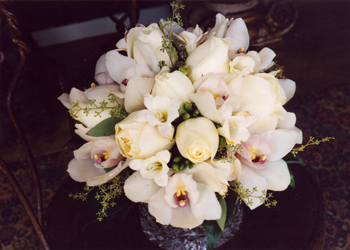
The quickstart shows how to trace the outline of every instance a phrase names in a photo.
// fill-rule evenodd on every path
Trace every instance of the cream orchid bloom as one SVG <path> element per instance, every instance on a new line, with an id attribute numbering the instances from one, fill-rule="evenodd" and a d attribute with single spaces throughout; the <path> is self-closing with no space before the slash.
<path id="1" fill-rule="evenodd" d="M 157 222 L 164 225 L 171 225 L 175 227 L 188 228 L 190 229 L 198 226 L 202 224 L 204 220 L 218 220 L 221 216 L 222 210 L 213 190 L 205 184 L 198 182 L 194 180 L 196 173 L 192 174 L 176 173 L 170 177 L 166 186 L 161 188 L 152 180 L 143 178 L 137 171 L 127 179 L 124 186 L 124 190 L 127 197 L 134 202 L 144 202 L 148 203 L 148 207 L 150 214 L 154 216 Z M 210 173 L 208 172 L 206 177 L 210 177 Z"/>
<path id="2" fill-rule="evenodd" d="M 134 170 L 139 171 L 143 178 L 154 179 L 157 185 L 161 186 L 162 187 L 166 185 L 168 181 L 168 176 L 169 168 L 167 164 L 170 160 L 171 155 L 169 151 L 167 150 L 166 150 L 158 152 L 155 156 L 153 156 L 144 160 L 136 159 L 131 161 L 129 165 L 130 168 Z"/>
<path id="3" fill-rule="evenodd" d="M 276 129 L 278 130 L 269 131 L 259 136 L 251 136 L 243 146 L 243 150 L 236 155 L 241 163 L 241 174 L 240 181 L 245 189 L 246 188 L 252 190 L 255 186 L 258 192 L 256 196 L 259 196 L 263 190 L 281 191 L 285 190 L 288 186 L 290 182 L 290 176 L 287 164 L 282 159 L 294 146 L 298 140 L 298 133 L 292 130 L 284 129 Z M 259 198 L 251 197 L 253 204 L 250 208 L 254 209 L 262 204 Z"/>
<path id="4" fill-rule="evenodd" d="M 165 95 L 158 95 L 154 97 L 150 94 L 146 94 L 144 98 L 144 103 L 147 109 L 148 110 L 142 110 L 138 112 L 134 119 L 141 122 L 148 122 L 152 126 L 156 126 L 160 134 L 166 138 L 172 138 L 174 133 L 174 129 L 171 123 L 180 115 L 178 111 L 182 100 L 180 99 L 171 99 Z"/>
<path id="5" fill-rule="evenodd" d="M 80 182 L 86 182 L 90 186 L 100 185 L 108 181 L 116 176 L 123 170 L 128 166 L 123 163 L 125 163 L 124 158 L 120 153 L 118 147 L 113 138 L 113 136 L 109 136 L 107 137 L 95 137 L 95 140 L 92 140 L 86 143 L 81 147 L 77 150 L 74 151 L 74 157 L 68 165 L 68 172 L 73 180 Z M 115 167 L 115 168 L 107 173 L 105 170 L 107 168 L 111 168 Z"/>
<path id="6" fill-rule="evenodd" d="M 239 102 L 238 95 L 232 93 L 228 83 L 225 82 L 230 78 L 229 74 L 220 75 L 214 74 L 208 74 L 200 78 L 193 84 L 196 90 L 196 94 L 189 94 L 190 99 L 195 103 L 198 109 L 203 116 L 217 123 L 221 124 L 225 118 L 231 116 L 233 111 L 236 111 L 239 107 Z"/>

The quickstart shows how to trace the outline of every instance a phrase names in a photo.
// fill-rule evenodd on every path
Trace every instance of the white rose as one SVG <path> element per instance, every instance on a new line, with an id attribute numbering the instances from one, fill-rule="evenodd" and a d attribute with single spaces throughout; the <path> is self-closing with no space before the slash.
<path id="1" fill-rule="evenodd" d="M 139 122 L 134 119 L 138 112 L 134 112 L 122 121 L 116 125 L 115 130 L 116 131 L 115 138 L 121 153 L 123 156 L 133 159 L 145 159 L 155 155 L 158 152 L 164 150 L 170 150 L 175 142 L 170 139 L 168 139 L 161 136 L 157 129 L 146 122 Z"/>
<path id="2" fill-rule="evenodd" d="M 190 71 L 189 78 L 194 82 L 203 75 L 211 72 L 216 73 L 229 73 L 229 62 L 228 55 L 229 43 L 226 39 L 217 38 L 212 36 L 205 42 L 196 48 L 188 57 L 186 61 L 186 64 Z"/>
<path id="3" fill-rule="evenodd" d="M 182 103 L 189 102 L 188 94 L 194 93 L 194 88 L 189 78 L 180 71 L 175 71 L 171 73 L 169 67 L 163 67 L 161 71 L 155 78 L 155 83 L 152 90 L 151 94 L 154 96 L 159 95 L 166 95 L 172 99 L 177 98 L 182 99 Z"/>
<path id="4" fill-rule="evenodd" d="M 62 102 L 63 105 L 74 112 L 74 116 L 73 118 L 79 121 L 89 128 L 93 127 L 102 121 L 110 117 L 110 109 L 107 109 L 101 113 L 101 109 L 99 109 L 89 103 L 92 99 L 96 100 L 96 106 L 102 101 L 108 101 L 109 96 L 113 91 L 117 91 L 121 88 L 115 84 L 109 84 L 105 85 L 89 88 L 83 92 L 75 88 L 72 89 L 69 95 L 66 93 L 62 94 L 58 99 Z M 118 105 L 118 103 L 109 103 L 106 107 L 114 107 Z M 87 109 L 94 108 L 86 114 L 84 111 L 85 107 Z M 72 106 L 73 102 L 78 102 L 78 106 Z M 122 104 L 122 101 L 118 102 Z M 99 113 L 99 115 L 95 114 Z"/>
<path id="5" fill-rule="evenodd" d="M 215 125 L 209 120 L 203 117 L 199 117 L 184 121 L 177 127 L 176 138 L 176 143 L 179 151 L 182 156 L 190 160 L 191 162 L 196 163 L 202 162 L 210 158 L 213 159 L 217 151 L 219 142 L 219 137 Z"/>

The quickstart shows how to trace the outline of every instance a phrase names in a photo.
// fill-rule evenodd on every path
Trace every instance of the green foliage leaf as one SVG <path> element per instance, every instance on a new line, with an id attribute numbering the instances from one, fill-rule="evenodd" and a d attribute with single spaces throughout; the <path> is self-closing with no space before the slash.
<path id="1" fill-rule="evenodd" d="M 97 136 L 95 137 L 103 136 L 107 136 L 115 134 L 115 125 L 121 121 L 121 119 L 117 118 L 107 118 L 99 123 L 94 127 L 90 129 L 87 133 L 87 135 L 92 136 Z"/>
<path id="2" fill-rule="evenodd" d="M 217 198 L 221 206 L 222 210 L 221 218 L 217 220 L 217 224 L 218 224 L 222 232 L 223 230 L 224 232 L 226 219 L 227 213 L 227 208 L 225 199 L 224 198 L 223 199 L 221 195 L 217 195 Z"/>
<path id="3" fill-rule="evenodd" d="M 205 220 L 202 225 L 205 231 L 206 231 L 208 243 L 207 241 L 207 250 L 210 250 L 214 248 L 217 242 L 217 241 L 223 232 L 223 231 L 219 225 L 218 221 L 222 219 L 221 217 L 219 220 L 215 221 L 212 220 L 210 221 Z M 222 200 L 225 204 L 226 209 L 226 213 L 225 217 L 226 217 L 224 224 L 225 225 L 224 229 L 226 228 L 228 224 L 231 219 L 234 209 L 237 197 L 237 195 L 234 191 L 230 190 L 229 190 L 224 200 L 221 196 L 217 196 L 219 201 L 221 206 L 222 206 Z"/>
<path id="4" fill-rule="evenodd" d="M 206 232 L 207 236 L 207 241 L 208 239 L 207 246 L 207 250 L 211 250 L 215 247 L 216 243 L 220 236 L 221 236 L 222 232 L 217 222 L 212 220 L 210 221 L 205 220 L 202 225 Z"/>
<path id="5" fill-rule="evenodd" d="M 286 162 L 288 164 L 292 163 L 293 164 L 299 164 L 303 166 L 307 165 L 305 163 L 298 155 L 294 156 L 292 155 L 294 154 L 290 153 L 288 155 L 283 158 Z"/>
<path id="6" fill-rule="evenodd" d="M 288 167 L 290 175 L 290 184 L 289 185 L 293 188 L 295 188 L 295 181 L 294 176 L 290 168 Z"/>

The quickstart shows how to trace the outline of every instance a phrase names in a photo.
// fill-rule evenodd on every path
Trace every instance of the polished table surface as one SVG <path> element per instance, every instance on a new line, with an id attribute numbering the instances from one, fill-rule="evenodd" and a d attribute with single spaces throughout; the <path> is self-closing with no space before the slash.
<path id="1" fill-rule="evenodd" d="M 273 192 L 273 199 L 277 200 L 277 206 L 269 208 L 261 206 L 254 210 L 250 210 L 247 206 L 243 205 L 244 209 L 243 222 L 239 231 L 234 238 L 218 249 L 322 249 L 325 237 L 325 209 L 322 195 L 316 181 L 302 165 L 291 165 L 290 167 L 294 175 L 296 185 L 294 189 L 290 187 L 282 192 Z M 82 233 L 82 223 L 86 210 L 86 202 L 74 200 L 68 197 L 68 193 L 82 192 L 84 184 L 67 179 L 63 184 L 60 190 L 51 202 L 47 214 L 47 235 L 51 249 L 124 249 L 160 249 L 147 240 L 141 229 L 138 213 L 138 206 L 133 206 L 125 217 L 112 215 L 101 222 L 96 221 L 87 225 Z"/>

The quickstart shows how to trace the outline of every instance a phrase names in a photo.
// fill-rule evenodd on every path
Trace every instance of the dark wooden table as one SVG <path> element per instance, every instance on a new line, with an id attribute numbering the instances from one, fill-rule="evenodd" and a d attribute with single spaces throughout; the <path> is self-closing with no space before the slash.
<path id="1" fill-rule="evenodd" d="M 261 206 L 252 211 L 244 204 L 244 213 L 242 226 L 234 238 L 220 248 L 221 249 L 322 249 L 325 237 L 325 209 L 322 195 L 316 182 L 303 166 L 297 165 L 290 165 L 295 178 L 296 184 L 295 190 L 290 187 L 282 192 L 273 192 L 274 196 L 278 203 L 276 207 L 269 208 Z M 125 250 L 132 249 L 160 249 L 147 240 L 141 229 L 138 213 L 138 206 L 132 207 L 124 219 L 113 215 L 101 222 L 95 222 L 88 224 L 82 233 L 81 226 L 87 211 L 85 201 L 76 201 L 68 197 L 69 193 L 82 191 L 84 185 L 67 179 L 50 204 L 47 214 L 47 233 L 51 249 L 121 249 Z"/>

